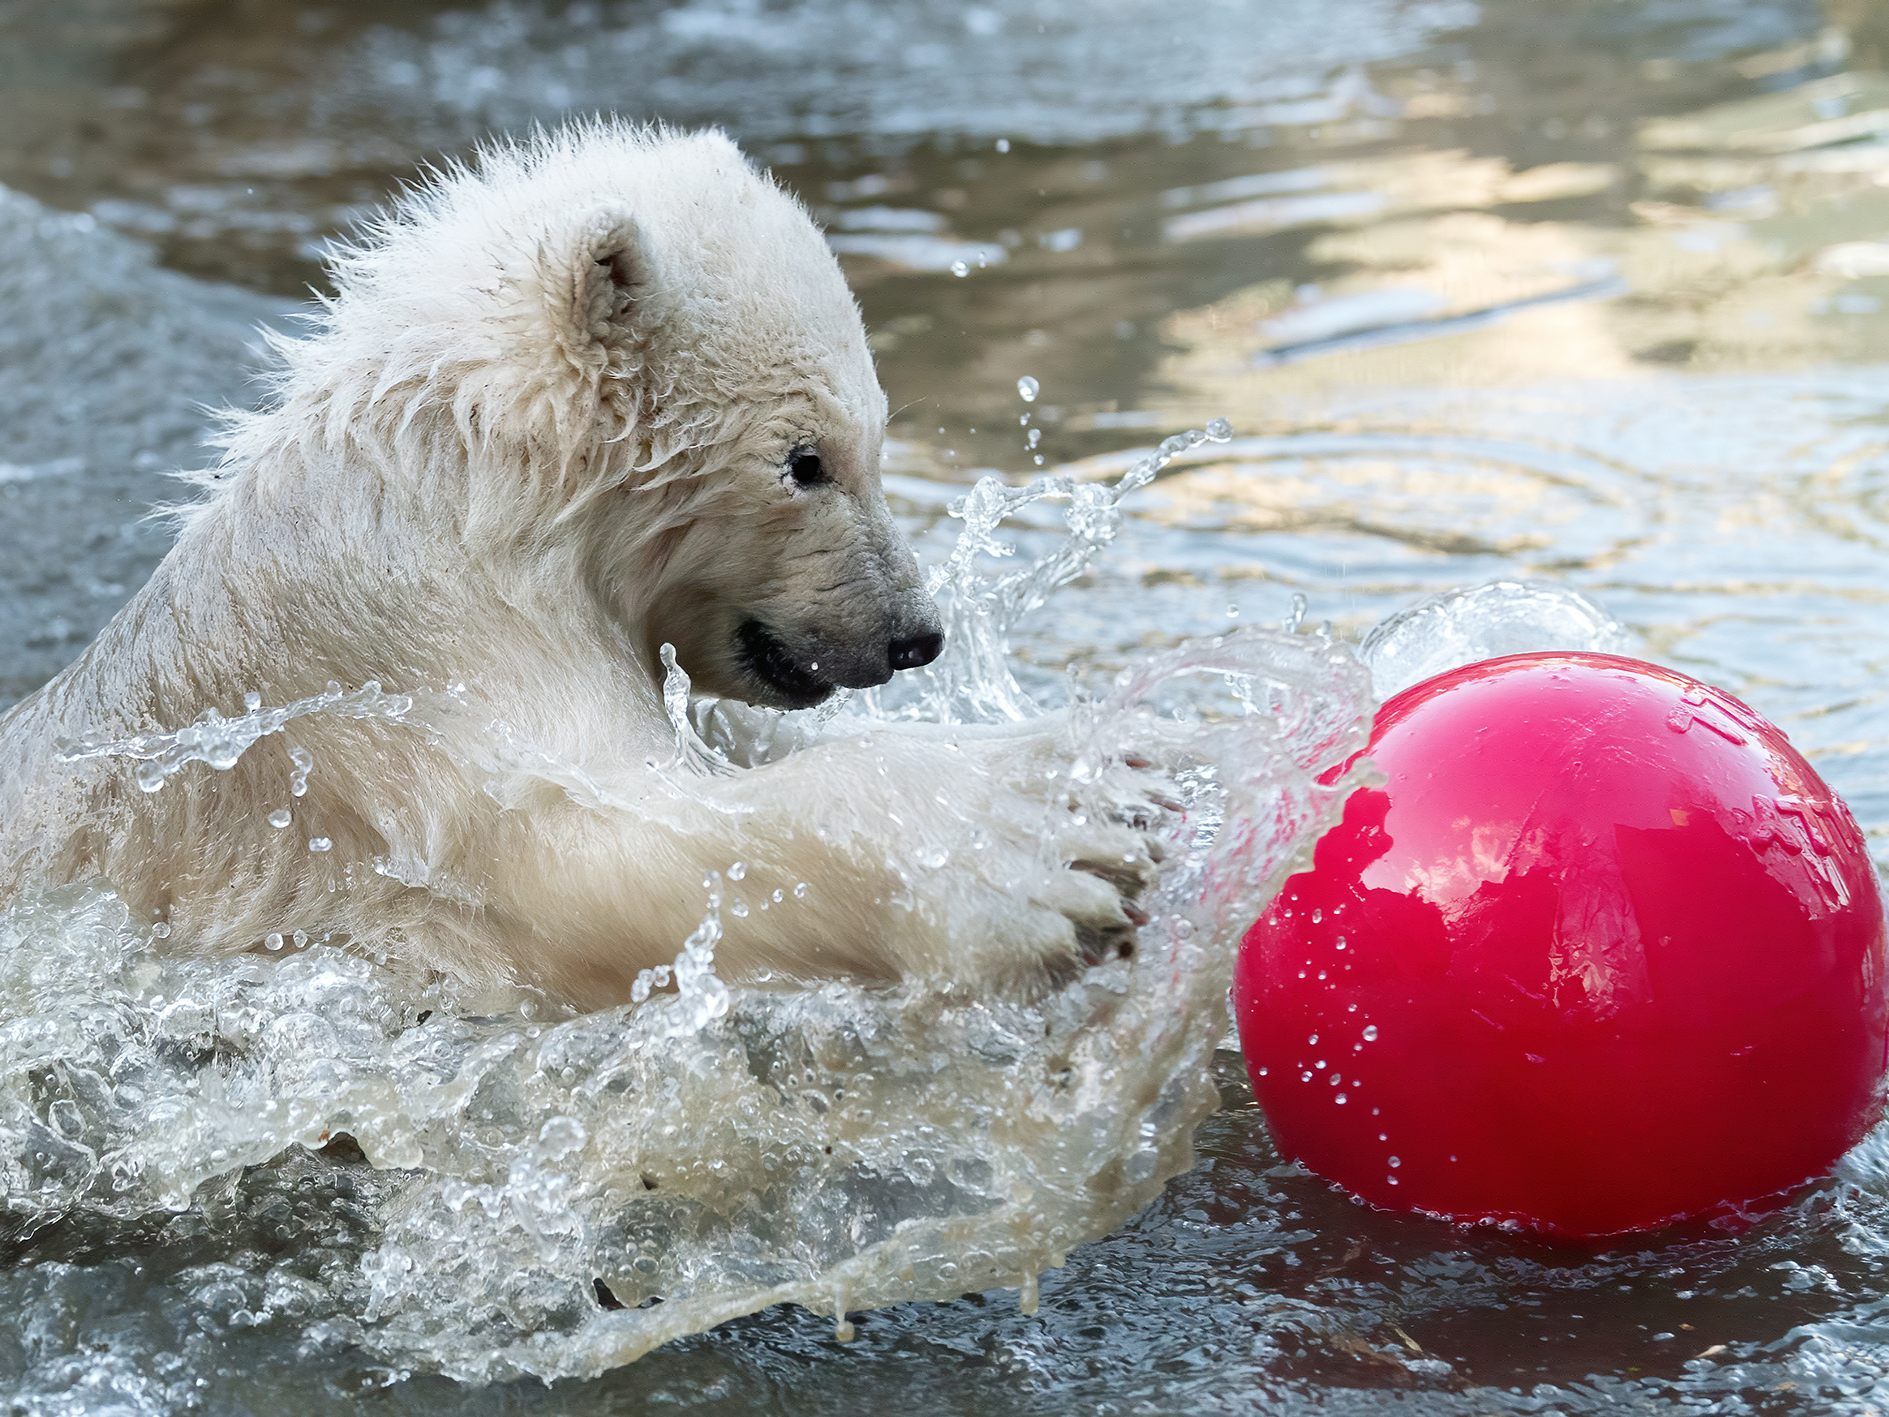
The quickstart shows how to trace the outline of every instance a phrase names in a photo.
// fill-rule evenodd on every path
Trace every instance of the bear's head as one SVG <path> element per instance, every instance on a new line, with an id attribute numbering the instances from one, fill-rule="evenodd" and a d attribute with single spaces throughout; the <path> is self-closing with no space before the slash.
<path id="1" fill-rule="evenodd" d="M 334 259 L 337 291 L 318 337 L 299 346 L 301 372 L 327 361 L 328 418 L 377 425 L 392 455 L 419 469 L 467 545 L 519 578 L 519 595 L 573 597 L 654 674 L 660 645 L 670 642 L 699 690 L 777 707 L 808 707 L 841 686 L 868 687 L 935 658 L 943 645 L 938 615 L 884 499 L 878 470 L 887 412 L 857 308 L 831 252 L 805 210 L 718 133 L 686 135 L 594 121 L 485 152 L 474 166 L 442 173 Z"/>

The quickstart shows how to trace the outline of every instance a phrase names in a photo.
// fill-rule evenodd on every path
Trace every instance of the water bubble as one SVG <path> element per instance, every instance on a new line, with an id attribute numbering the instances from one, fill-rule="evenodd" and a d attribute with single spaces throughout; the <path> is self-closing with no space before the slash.
<path id="1" fill-rule="evenodd" d="M 265 947 L 271 951 L 280 951 L 285 945 L 285 936 L 279 932 L 271 932 L 264 937 Z"/>
<path id="2" fill-rule="evenodd" d="M 1374 1024 L 1369 1024 L 1364 1027 L 1361 1034 L 1362 1038 L 1367 1042 L 1376 1041 L 1379 1036 L 1379 1028 Z"/>
<path id="3" fill-rule="evenodd" d="M 1019 378 L 1016 385 L 1019 396 L 1025 403 L 1034 403 L 1040 391 L 1040 385 L 1038 380 L 1031 376 L 1026 375 Z"/>
<path id="4" fill-rule="evenodd" d="M 949 268 L 952 275 L 958 278 L 968 277 L 970 270 L 969 264 L 960 259 L 952 262 Z"/>
<path id="5" fill-rule="evenodd" d="M 332 841 L 326 836 L 316 836 L 309 839 L 308 844 L 308 850 L 313 853 L 322 854 L 332 850 Z"/>
<path id="6" fill-rule="evenodd" d="M 740 881 L 745 878 L 747 871 L 746 862 L 737 860 L 730 865 L 727 870 L 727 878 L 734 881 Z"/>
<path id="7" fill-rule="evenodd" d="M 47 1119 L 53 1130 L 69 1140 L 76 1140 L 84 1134 L 86 1128 L 84 1114 L 76 1103 L 70 1099 L 62 1098 L 52 1103 L 48 1110 Z"/>
<path id="8" fill-rule="evenodd" d="M 299 798 L 306 794 L 309 778 L 313 765 L 313 759 L 308 750 L 299 746 L 293 746 L 287 751 L 291 763 L 290 790 L 292 797 Z"/>
<path id="9" fill-rule="evenodd" d="M 287 828 L 292 822 L 292 814 L 288 808 L 279 808 L 270 812 L 267 817 L 268 825 L 278 830 Z"/>
<path id="10" fill-rule="evenodd" d="M 539 1153 L 547 1160 L 559 1162 L 580 1152 L 588 1139 L 587 1129 L 576 1119 L 566 1114 L 549 1118 L 540 1129 L 538 1144 Z"/>

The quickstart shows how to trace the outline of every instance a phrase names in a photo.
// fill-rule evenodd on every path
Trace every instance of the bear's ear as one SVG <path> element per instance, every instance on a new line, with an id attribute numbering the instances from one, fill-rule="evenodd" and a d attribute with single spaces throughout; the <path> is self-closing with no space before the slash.
<path id="1" fill-rule="evenodd" d="M 584 224 L 569 256 L 569 277 L 553 300 L 562 307 L 551 312 L 566 328 L 574 350 L 618 344 L 631 336 L 639 314 L 638 304 L 648 294 L 649 274 L 644 245 L 636 222 L 626 212 L 601 212 Z"/>

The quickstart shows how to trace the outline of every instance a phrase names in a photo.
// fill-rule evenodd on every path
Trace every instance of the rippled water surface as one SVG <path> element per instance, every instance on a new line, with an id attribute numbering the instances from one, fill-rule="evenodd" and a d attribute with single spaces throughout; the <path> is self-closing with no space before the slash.
<path id="1" fill-rule="evenodd" d="M 165 536 L 140 515 L 170 494 L 163 471 L 200 460 L 201 402 L 246 399 L 253 323 L 282 320 L 318 273 L 319 242 L 425 161 L 498 128 L 591 108 L 726 125 L 808 198 L 859 289 L 896 415 L 887 483 L 923 554 L 942 559 L 956 531 L 944 508 L 982 472 L 1119 474 L 1170 431 L 1225 416 L 1235 434 L 1179 458 L 1128 504 L 1120 537 L 1018 637 L 1023 680 L 1139 664 L 1187 638 L 1286 618 L 1295 595 L 1349 639 L 1420 596 L 1503 577 L 1562 583 L 1603 604 L 1655 656 L 1724 685 L 1783 723 L 1851 803 L 1889 864 L 1889 11 L 1872 0 L 1052 0 L 928 5 L 857 0 L 421 4 L 0 0 L 0 704 L 62 667 L 156 562 Z M 302 1410 L 638 1411 L 690 1402 L 730 1411 L 1336 1411 L 1871 1410 L 1889 1398 L 1889 1135 L 1877 1133 L 1831 1179 L 1752 1231 L 1582 1257 L 1374 1214 L 1278 1161 L 1230 1053 L 1215 1064 L 1224 1108 L 1200 1126 L 1197 1163 L 1111 1237 L 1074 1249 L 1023 1315 L 1012 1291 L 856 1313 L 853 1341 L 837 1343 L 832 1319 L 785 1305 L 679 1341 L 593 1380 L 464 1387 L 307 1318 L 320 1305 L 297 1290 L 359 1267 L 383 1178 L 303 1158 L 228 1174 L 188 1212 L 9 1233 L 0 1368 L 27 1411 Z M 147 1001 L 154 985 L 73 914 L 59 928 L 97 943 L 100 974 Z M 416 1035 L 412 1067 L 442 1066 L 468 1039 Z M 1026 555 L 1060 534 L 1025 514 Z"/>

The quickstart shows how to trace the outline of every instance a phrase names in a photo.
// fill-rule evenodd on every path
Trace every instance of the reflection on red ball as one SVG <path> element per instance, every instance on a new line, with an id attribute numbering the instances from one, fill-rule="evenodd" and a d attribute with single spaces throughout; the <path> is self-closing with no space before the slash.
<path id="1" fill-rule="evenodd" d="M 1281 1150 L 1372 1203 L 1468 1220 L 1513 1221 L 1560 1238 L 1596 1238 L 1725 1210 L 1787 1189 L 1826 1170 L 1876 1120 L 1886 1059 L 1885 918 L 1875 873 L 1853 816 L 1779 731 L 1733 697 L 1672 671 L 1610 655 L 1561 653 L 1514 656 L 1455 670 L 1401 693 L 1382 708 L 1367 753 L 1386 781 L 1356 791 L 1307 872 L 1292 877 L 1244 941 L 1234 988 L 1240 1035 L 1256 1092 Z"/>

